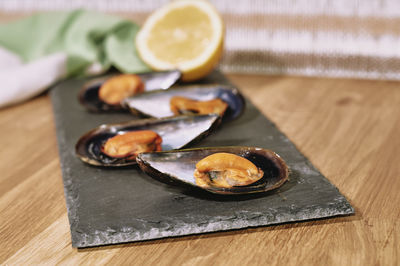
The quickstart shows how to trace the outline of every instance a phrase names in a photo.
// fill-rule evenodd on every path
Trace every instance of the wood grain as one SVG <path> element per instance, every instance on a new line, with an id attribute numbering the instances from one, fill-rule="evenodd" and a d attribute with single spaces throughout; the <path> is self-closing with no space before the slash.
<path id="1" fill-rule="evenodd" d="M 273 77 L 259 76 L 229 75 L 230 79 L 239 86 L 258 108 L 282 130 L 313 163 L 349 200 L 356 209 L 355 216 L 243 230 L 86 249 L 79 250 L 72 248 L 58 156 L 51 102 L 46 94 L 19 105 L 0 110 L 0 141 L 1 145 L 0 156 L 0 264 L 11 265 L 46 264 L 78 264 L 197 265 L 266 265 L 379 265 L 395 265 L 399 262 L 400 238 L 400 197 L 398 192 L 400 188 L 400 95 L 400 82 L 315 78 L 277 76 Z"/>

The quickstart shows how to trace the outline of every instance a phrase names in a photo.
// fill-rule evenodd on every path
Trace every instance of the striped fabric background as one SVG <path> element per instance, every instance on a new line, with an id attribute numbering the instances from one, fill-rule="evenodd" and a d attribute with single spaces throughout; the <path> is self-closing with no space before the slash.
<path id="1" fill-rule="evenodd" d="M 400 1 L 396 0 L 279 0 L 211 0 L 222 15 L 226 24 L 226 38 L 225 53 L 220 67 L 226 72 L 267 74 L 284 74 L 316 76 L 347 77 L 400 80 Z M 148 13 L 169 1 L 165 0 L 7 0 L 0 0 L 0 11 L 8 13 L 29 13 L 37 11 L 84 8 L 119 14 L 132 18 L 139 23 L 143 22 Z"/>

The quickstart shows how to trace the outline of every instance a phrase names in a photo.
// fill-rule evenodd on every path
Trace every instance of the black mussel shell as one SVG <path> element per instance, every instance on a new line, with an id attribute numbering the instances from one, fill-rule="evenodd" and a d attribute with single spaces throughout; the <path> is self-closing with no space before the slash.
<path id="1" fill-rule="evenodd" d="M 199 148 L 153 153 L 155 152 L 139 154 L 136 159 L 141 169 L 151 176 L 165 181 L 168 183 L 173 183 L 184 184 L 206 190 L 212 193 L 229 195 L 236 194 L 245 194 L 263 192 L 275 189 L 284 184 L 288 179 L 289 171 L 287 166 L 281 157 L 274 152 L 269 150 L 255 147 L 227 146 L 229 147 L 221 147 Z M 195 181 L 194 174 L 197 162 L 209 155 L 220 152 L 232 153 L 243 157 L 249 160 L 264 172 L 263 177 L 259 180 L 246 186 L 236 186 L 231 188 L 203 187 L 198 186 Z"/>
<path id="2" fill-rule="evenodd" d="M 170 118 L 158 119 L 144 119 L 131 121 L 119 124 L 104 124 L 90 131 L 82 136 L 78 141 L 75 147 L 76 155 L 84 162 L 92 165 L 109 167 L 133 165 L 137 162 L 131 159 L 110 157 L 102 152 L 102 147 L 107 140 L 115 135 L 130 131 L 143 130 L 150 130 L 154 131 L 160 135 L 162 139 L 162 150 L 172 150 L 181 148 L 186 146 L 205 137 L 219 124 L 220 120 L 219 116 L 214 114 L 209 115 L 187 116 L 179 116 Z"/>
<path id="3" fill-rule="evenodd" d="M 174 115 L 170 108 L 170 99 L 175 96 L 181 96 L 196 100 L 204 101 L 219 98 L 228 104 L 228 108 L 223 117 L 223 121 L 229 121 L 238 117 L 243 111 L 245 107 L 245 102 L 243 97 L 237 88 L 216 84 L 209 85 L 199 85 L 177 86 L 171 88 L 167 90 L 157 90 L 143 93 L 134 97 L 129 97 L 122 101 L 122 105 L 131 110 L 135 114 L 143 116 L 160 118 L 172 116 Z"/>
<path id="4" fill-rule="evenodd" d="M 116 111 L 123 110 L 122 105 L 111 105 L 104 102 L 98 97 L 98 92 L 102 84 L 108 79 L 116 75 L 109 75 L 104 77 L 95 79 L 85 84 L 79 94 L 79 99 L 80 103 L 84 106 L 90 111 L 94 112 L 109 111 Z M 137 74 L 142 80 L 145 85 L 145 91 L 159 90 L 163 90 L 167 89 L 174 84 L 179 80 L 181 76 L 181 72 L 177 70 L 172 70 L 170 71 L 155 72 L 141 73 Z"/>

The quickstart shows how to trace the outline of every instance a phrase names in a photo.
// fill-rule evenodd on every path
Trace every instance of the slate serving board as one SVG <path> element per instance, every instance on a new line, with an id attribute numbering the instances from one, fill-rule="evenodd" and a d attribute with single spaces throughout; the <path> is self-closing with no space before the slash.
<path id="1" fill-rule="evenodd" d="M 287 163 L 291 171 L 290 180 L 277 190 L 260 194 L 236 197 L 215 195 L 187 188 L 173 187 L 153 179 L 145 174 L 136 166 L 118 169 L 98 168 L 84 164 L 74 155 L 74 146 L 81 135 L 100 124 L 122 122 L 137 118 L 127 113 L 97 114 L 87 112 L 77 101 L 78 93 L 86 79 L 72 79 L 59 84 L 51 90 L 65 194 L 73 246 L 78 248 L 168 237 L 236 229 L 344 215 L 354 214 L 354 210 L 345 198 L 296 148 L 286 136 L 282 133 L 247 100 L 245 112 L 236 120 L 224 124 L 214 133 L 192 147 L 223 146 L 235 145 L 242 146 L 254 146 L 271 149 L 279 154 Z M 230 83 L 218 72 L 214 72 L 202 83 Z"/>

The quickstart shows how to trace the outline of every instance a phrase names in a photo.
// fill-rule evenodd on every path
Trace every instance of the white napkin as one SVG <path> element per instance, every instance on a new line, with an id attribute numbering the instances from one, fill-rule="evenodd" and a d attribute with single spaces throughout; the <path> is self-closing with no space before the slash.
<path id="1" fill-rule="evenodd" d="M 19 56 L 5 49 L 0 47 L 0 78 L 1 82 L 0 97 L 0 108 L 22 101 L 35 96 L 42 92 L 52 84 L 66 75 L 66 68 L 67 54 L 60 52 L 45 56 L 37 60 L 24 64 Z"/>

